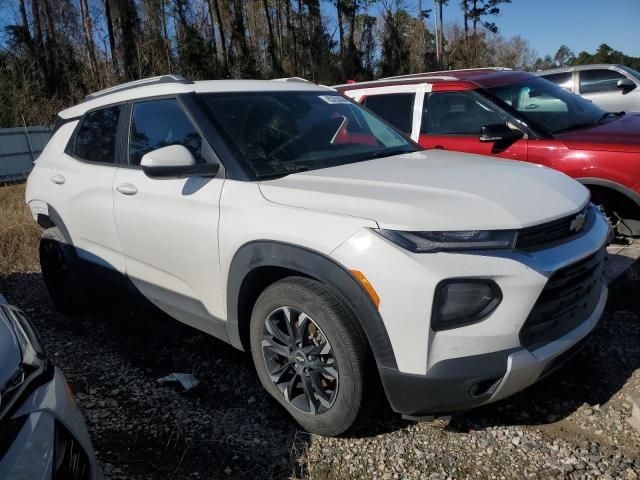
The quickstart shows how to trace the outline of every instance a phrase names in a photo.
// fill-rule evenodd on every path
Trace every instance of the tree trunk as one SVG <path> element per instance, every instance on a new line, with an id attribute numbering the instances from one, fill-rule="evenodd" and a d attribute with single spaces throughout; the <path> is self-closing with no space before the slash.
<path id="1" fill-rule="evenodd" d="M 47 85 L 49 74 L 48 66 L 44 54 L 44 43 L 39 0 L 32 0 L 31 5 L 32 19 L 34 31 L 34 47 L 35 59 L 40 70 L 40 74 L 42 82 L 42 85 Z"/>
<path id="2" fill-rule="evenodd" d="M 79 0 L 85 41 L 89 59 L 90 70 L 94 81 L 98 81 L 97 70 L 97 63 L 93 39 L 91 19 L 88 10 L 87 0 Z"/>
<path id="3" fill-rule="evenodd" d="M 462 0 L 462 5 L 464 20 L 465 41 L 467 38 L 468 40 L 468 19 L 469 15 L 468 6 L 468 0 Z"/>
<path id="4" fill-rule="evenodd" d="M 268 28 L 269 42 L 268 48 L 271 59 L 273 73 L 276 75 L 281 75 L 281 68 L 276 54 L 275 41 L 275 37 L 273 29 L 272 21 L 269 9 L 268 0 L 263 0 L 263 6 Z"/>
<path id="5" fill-rule="evenodd" d="M 343 15 L 342 0 L 336 0 L 336 9 L 338 25 L 339 33 L 339 46 L 341 58 L 344 58 L 344 36 Z"/>
<path id="6" fill-rule="evenodd" d="M 209 19 L 211 26 L 211 34 L 213 54 L 217 62 L 218 57 L 218 53 L 216 37 L 216 32 L 215 9 L 213 5 L 213 0 L 208 0 L 208 9 Z"/>
<path id="7" fill-rule="evenodd" d="M 212 0 L 213 2 L 217 20 L 219 34 L 221 41 L 221 47 L 225 69 L 228 71 L 229 58 L 227 53 L 226 40 L 220 8 L 218 0 Z"/>
<path id="8" fill-rule="evenodd" d="M 443 36 L 444 32 L 443 15 L 443 1 L 439 0 L 439 44 L 440 60 L 443 64 L 444 54 L 444 41 Z"/>
<path id="9" fill-rule="evenodd" d="M 115 75 L 119 78 L 119 68 L 117 56 L 117 48 L 115 43 L 115 39 L 113 23 L 113 19 L 111 9 L 110 0 L 104 0 L 105 14 L 105 19 L 106 19 L 110 50 L 111 58 Z"/>

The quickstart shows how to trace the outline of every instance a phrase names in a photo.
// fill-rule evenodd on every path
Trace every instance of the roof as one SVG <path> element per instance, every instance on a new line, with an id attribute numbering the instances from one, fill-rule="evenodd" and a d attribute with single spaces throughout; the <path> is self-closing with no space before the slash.
<path id="1" fill-rule="evenodd" d="M 497 67 L 485 68 L 418 73 L 394 77 L 384 78 L 378 80 L 365 82 L 337 85 L 333 87 L 342 92 L 350 90 L 398 85 L 416 84 L 427 83 L 437 85 L 456 84 L 461 88 L 486 88 L 511 83 L 518 80 L 533 77 L 532 73 L 511 70 Z"/>
<path id="2" fill-rule="evenodd" d="M 247 92 L 268 91 L 322 91 L 333 90 L 329 87 L 318 85 L 297 77 L 272 80 L 209 80 L 192 82 L 177 76 L 163 76 L 131 82 L 104 90 L 87 96 L 84 102 L 59 112 L 60 117 L 67 119 L 81 116 L 87 111 L 97 107 L 150 97 L 191 93 Z M 175 77 L 176 81 L 162 80 L 166 77 Z"/>
<path id="3" fill-rule="evenodd" d="M 543 70 L 536 72 L 536 74 L 541 75 L 545 75 L 549 74 L 560 73 L 577 70 L 605 69 L 609 69 L 620 68 L 625 69 L 626 67 L 622 65 L 618 64 L 590 64 L 586 65 L 579 65 L 569 66 Z"/>

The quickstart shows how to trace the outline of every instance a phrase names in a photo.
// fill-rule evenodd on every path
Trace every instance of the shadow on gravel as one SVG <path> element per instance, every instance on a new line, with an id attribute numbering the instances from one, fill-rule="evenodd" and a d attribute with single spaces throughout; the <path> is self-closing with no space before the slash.
<path id="1" fill-rule="evenodd" d="M 502 401 L 452 417 L 449 429 L 466 432 L 472 429 L 481 429 L 489 426 L 510 425 L 541 425 L 555 422 L 568 416 L 585 403 L 593 406 L 605 404 L 622 388 L 636 369 L 640 368 L 640 296 L 640 263 L 636 263 L 610 286 L 609 299 L 602 319 L 591 338 L 583 350 L 560 369 L 538 383 L 519 393 Z"/>
<path id="2" fill-rule="evenodd" d="M 173 320 L 144 301 L 123 296 L 98 311 L 69 318 L 56 313 L 39 273 L 18 273 L 0 277 L 0 290 L 11 303 L 23 309 L 38 331 L 52 361 L 64 371 L 86 419 L 99 461 L 108 478 L 155 479 L 205 478 L 252 479 L 260 478 L 281 479 L 305 476 L 305 467 L 298 461 L 310 439 L 309 435 L 300 431 L 283 409 L 264 392 L 254 371 L 251 357 L 216 339 Z M 157 379 L 173 372 L 193 373 L 201 384 L 186 393 L 176 386 L 157 383 Z"/>

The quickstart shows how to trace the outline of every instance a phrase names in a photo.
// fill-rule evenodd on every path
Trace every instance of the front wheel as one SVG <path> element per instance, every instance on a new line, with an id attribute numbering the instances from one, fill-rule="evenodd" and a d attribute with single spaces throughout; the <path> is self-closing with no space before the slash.
<path id="1" fill-rule="evenodd" d="M 320 282 L 301 277 L 289 277 L 272 284 L 259 297 L 254 307 L 251 320 L 251 344 L 253 360 L 263 387 L 309 432 L 326 435 L 338 435 L 349 429 L 355 421 L 362 406 L 366 363 L 366 347 L 357 321 L 340 299 Z"/>

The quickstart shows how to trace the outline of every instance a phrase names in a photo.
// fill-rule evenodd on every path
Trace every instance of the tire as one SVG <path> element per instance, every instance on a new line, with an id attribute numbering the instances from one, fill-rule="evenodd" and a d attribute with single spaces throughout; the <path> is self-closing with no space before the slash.
<path id="1" fill-rule="evenodd" d="M 250 330 L 252 356 L 260 381 L 269 394 L 277 400 L 306 431 L 322 435 L 335 436 L 345 432 L 353 425 L 362 407 L 367 369 L 367 348 L 362 330 L 354 316 L 337 296 L 322 283 L 302 277 L 288 277 L 267 287 L 258 298 L 252 312 Z M 287 310 L 297 332 L 303 329 L 302 348 L 299 344 L 293 349 L 282 345 L 292 345 L 290 332 L 285 333 Z M 311 396 L 304 394 L 311 391 Z"/>
<path id="2" fill-rule="evenodd" d="M 77 314 L 86 309 L 88 302 L 88 284 L 81 275 L 79 261 L 74 247 L 68 244 L 59 228 L 55 227 L 45 230 L 42 235 L 39 248 L 42 276 L 51 298 L 59 312 L 66 314 Z"/>

